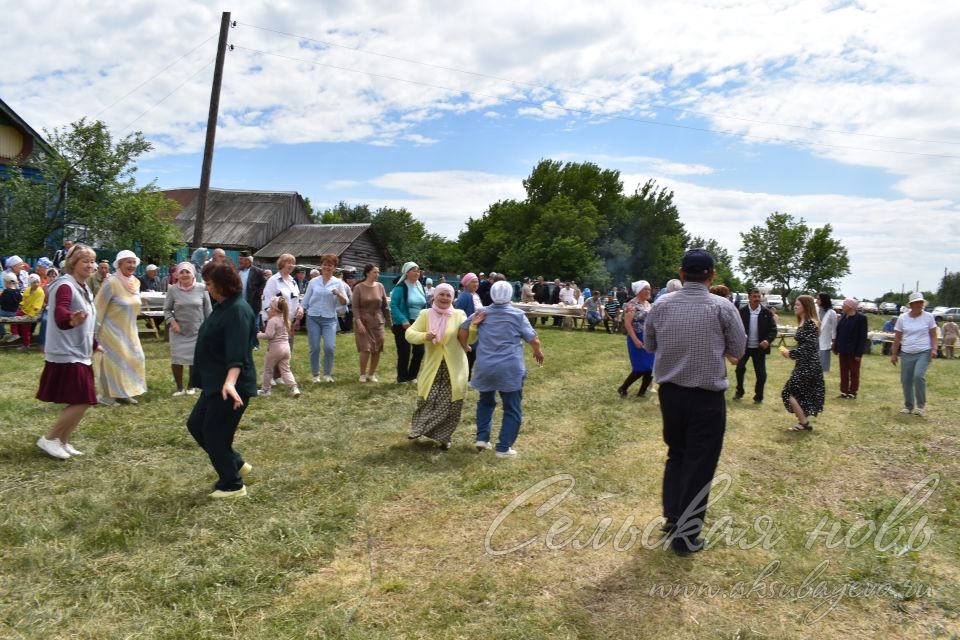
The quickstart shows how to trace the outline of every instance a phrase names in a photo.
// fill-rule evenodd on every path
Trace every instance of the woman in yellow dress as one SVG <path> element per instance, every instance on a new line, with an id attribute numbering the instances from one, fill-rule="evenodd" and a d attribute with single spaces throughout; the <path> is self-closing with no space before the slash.
<path id="1" fill-rule="evenodd" d="M 140 261 L 132 251 L 124 250 L 118 253 L 114 263 L 116 273 L 104 282 L 95 300 L 96 314 L 96 333 L 97 339 L 104 352 L 100 360 L 98 370 L 99 403 L 107 405 L 124 404 L 137 404 L 136 397 L 146 392 L 145 367 L 145 357 L 139 338 L 137 318 L 141 308 L 140 281 L 133 275 Z"/>

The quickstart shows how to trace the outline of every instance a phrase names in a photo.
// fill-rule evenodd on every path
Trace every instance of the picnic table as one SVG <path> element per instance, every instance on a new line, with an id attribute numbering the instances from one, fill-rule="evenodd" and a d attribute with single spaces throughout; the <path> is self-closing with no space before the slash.
<path id="1" fill-rule="evenodd" d="M 529 317 L 539 317 L 546 316 L 550 317 L 559 316 L 563 316 L 563 328 L 576 328 L 578 320 L 585 318 L 585 311 L 580 305 L 550 304 L 526 303 L 511 302 L 511 305 L 523 311 Z"/>
<path id="2" fill-rule="evenodd" d="M 162 292 L 144 291 L 140 293 L 142 305 L 138 318 L 145 318 L 145 327 L 139 329 L 139 333 L 144 334 L 150 334 L 159 339 L 160 335 L 158 319 L 162 319 L 164 316 L 163 308 L 165 303 L 166 294 Z"/>

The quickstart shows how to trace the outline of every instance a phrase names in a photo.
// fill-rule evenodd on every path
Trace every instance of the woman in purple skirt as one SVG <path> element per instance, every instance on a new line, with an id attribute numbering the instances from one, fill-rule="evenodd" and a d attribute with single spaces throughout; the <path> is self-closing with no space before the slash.
<path id="1" fill-rule="evenodd" d="M 44 354 L 45 362 L 36 398 L 42 401 L 66 404 L 48 433 L 38 439 L 37 446 L 53 458 L 64 459 L 83 454 L 69 443 L 69 439 L 89 406 L 97 404 L 92 365 L 92 356 L 95 349 L 94 330 L 96 314 L 92 295 L 85 283 L 96 269 L 96 254 L 90 247 L 77 243 L 68 252 L 61 276 L 48 286 L 49 325 L 47 329 Z"/>

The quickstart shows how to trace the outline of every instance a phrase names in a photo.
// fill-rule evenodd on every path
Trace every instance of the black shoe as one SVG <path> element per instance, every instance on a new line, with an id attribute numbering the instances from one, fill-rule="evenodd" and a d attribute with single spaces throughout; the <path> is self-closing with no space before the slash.
<path id="1" fill-rule="evenodd" d="M 682 557 L 686 557 L 703 550 L 705 545 L 704 539 L 698 538 L 691 540 L 683 538 L 675 538 L 671 543 L 671 548 L 676 555 Z"/>
<path id="2" fill-rule="evenodd" d="M 664 523 L 660 528 L 661 531 L 665 533 L 673 533 L 677 528 L 677 524 L 675 520 L 667 519 Z"/>
<path id="3" fill-rule="evenodd" d="M 753 399 L 753 403 L 756 404 L 761 404 L 763 403 L 763 399 L 762 398 L 754 397 Z"/>
<path id="4" fill-rule="evenodd" d="M 443 451 L 447 451 L 451 448 L 452 444 L 451 442 L 444 442 L 446 443 L 441 443 L 439 448 Z"/>
<path id="5" fill-rule="evenodd" d="M 621 396 L 619 397 L 623 398 L 627 397 L 627 390 L 622 388 L 622 387 L 617 388 L 617 393 Z"/>
<path id="6" fill-rule="evenodd" d="M 734 400 L 740 400 L 742 399 L 744 394 L 740 392 L 737 392 L 733 397 Z"/>

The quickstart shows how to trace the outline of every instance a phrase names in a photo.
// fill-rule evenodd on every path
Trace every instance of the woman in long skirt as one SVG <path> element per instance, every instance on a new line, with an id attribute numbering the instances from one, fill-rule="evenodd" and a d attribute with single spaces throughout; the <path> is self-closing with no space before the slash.
<path id="1" fill-rule="evenodd" d="M 415 439 L 423 436 L 436 440 L 444 451 L 450 448 L 452 436 L 460 420 L 467 384 L 467 362 L 466 353 L 458 340 L 459 326 L 468 319 L 463 311 L 452 307 L 454 292 L 452 286 L 445 283 L 436 287 L 432 306 L 421 311 L 414 323 L 405 332 L 405 338 L 412 345 L 425 345 L 425 355 L 418 379 L 417 405 L 413 415 L 409 439 Z"/>
<path id="2" fill-rule="evenodd" d="M 104 282 L 95 300 L 97 315 L 97 339 L 104 352 L 99 364 L 100 403 L 107 405 L 138 403 L 135 397 L 146 392 L 145 356 L 140 342 L 137 321 L 141 309 L 140 282 L 133 273 L 141 261 L 131 250 L 119 251 L 114 262 L 116 272 Z"/>
<path id="3" fill-rule="evenodd" d="M 185 260 L 176 267 L 177 283 L 168 288 L 164 308 L 164 317 L 170 332 L 171 368 L 177 389 L 172 395 L 177 396 L 194 393 L 193 388 L 188 385 L 185 390 L 183 375 L 185 366 L 192 368 L 196 341 L 200 326 L 212 311 L 211 302 L 203 284 L 196 282 L 195 266 L 190 262 Z M 191 375 L 188 371 L 188 382 Z"/>

